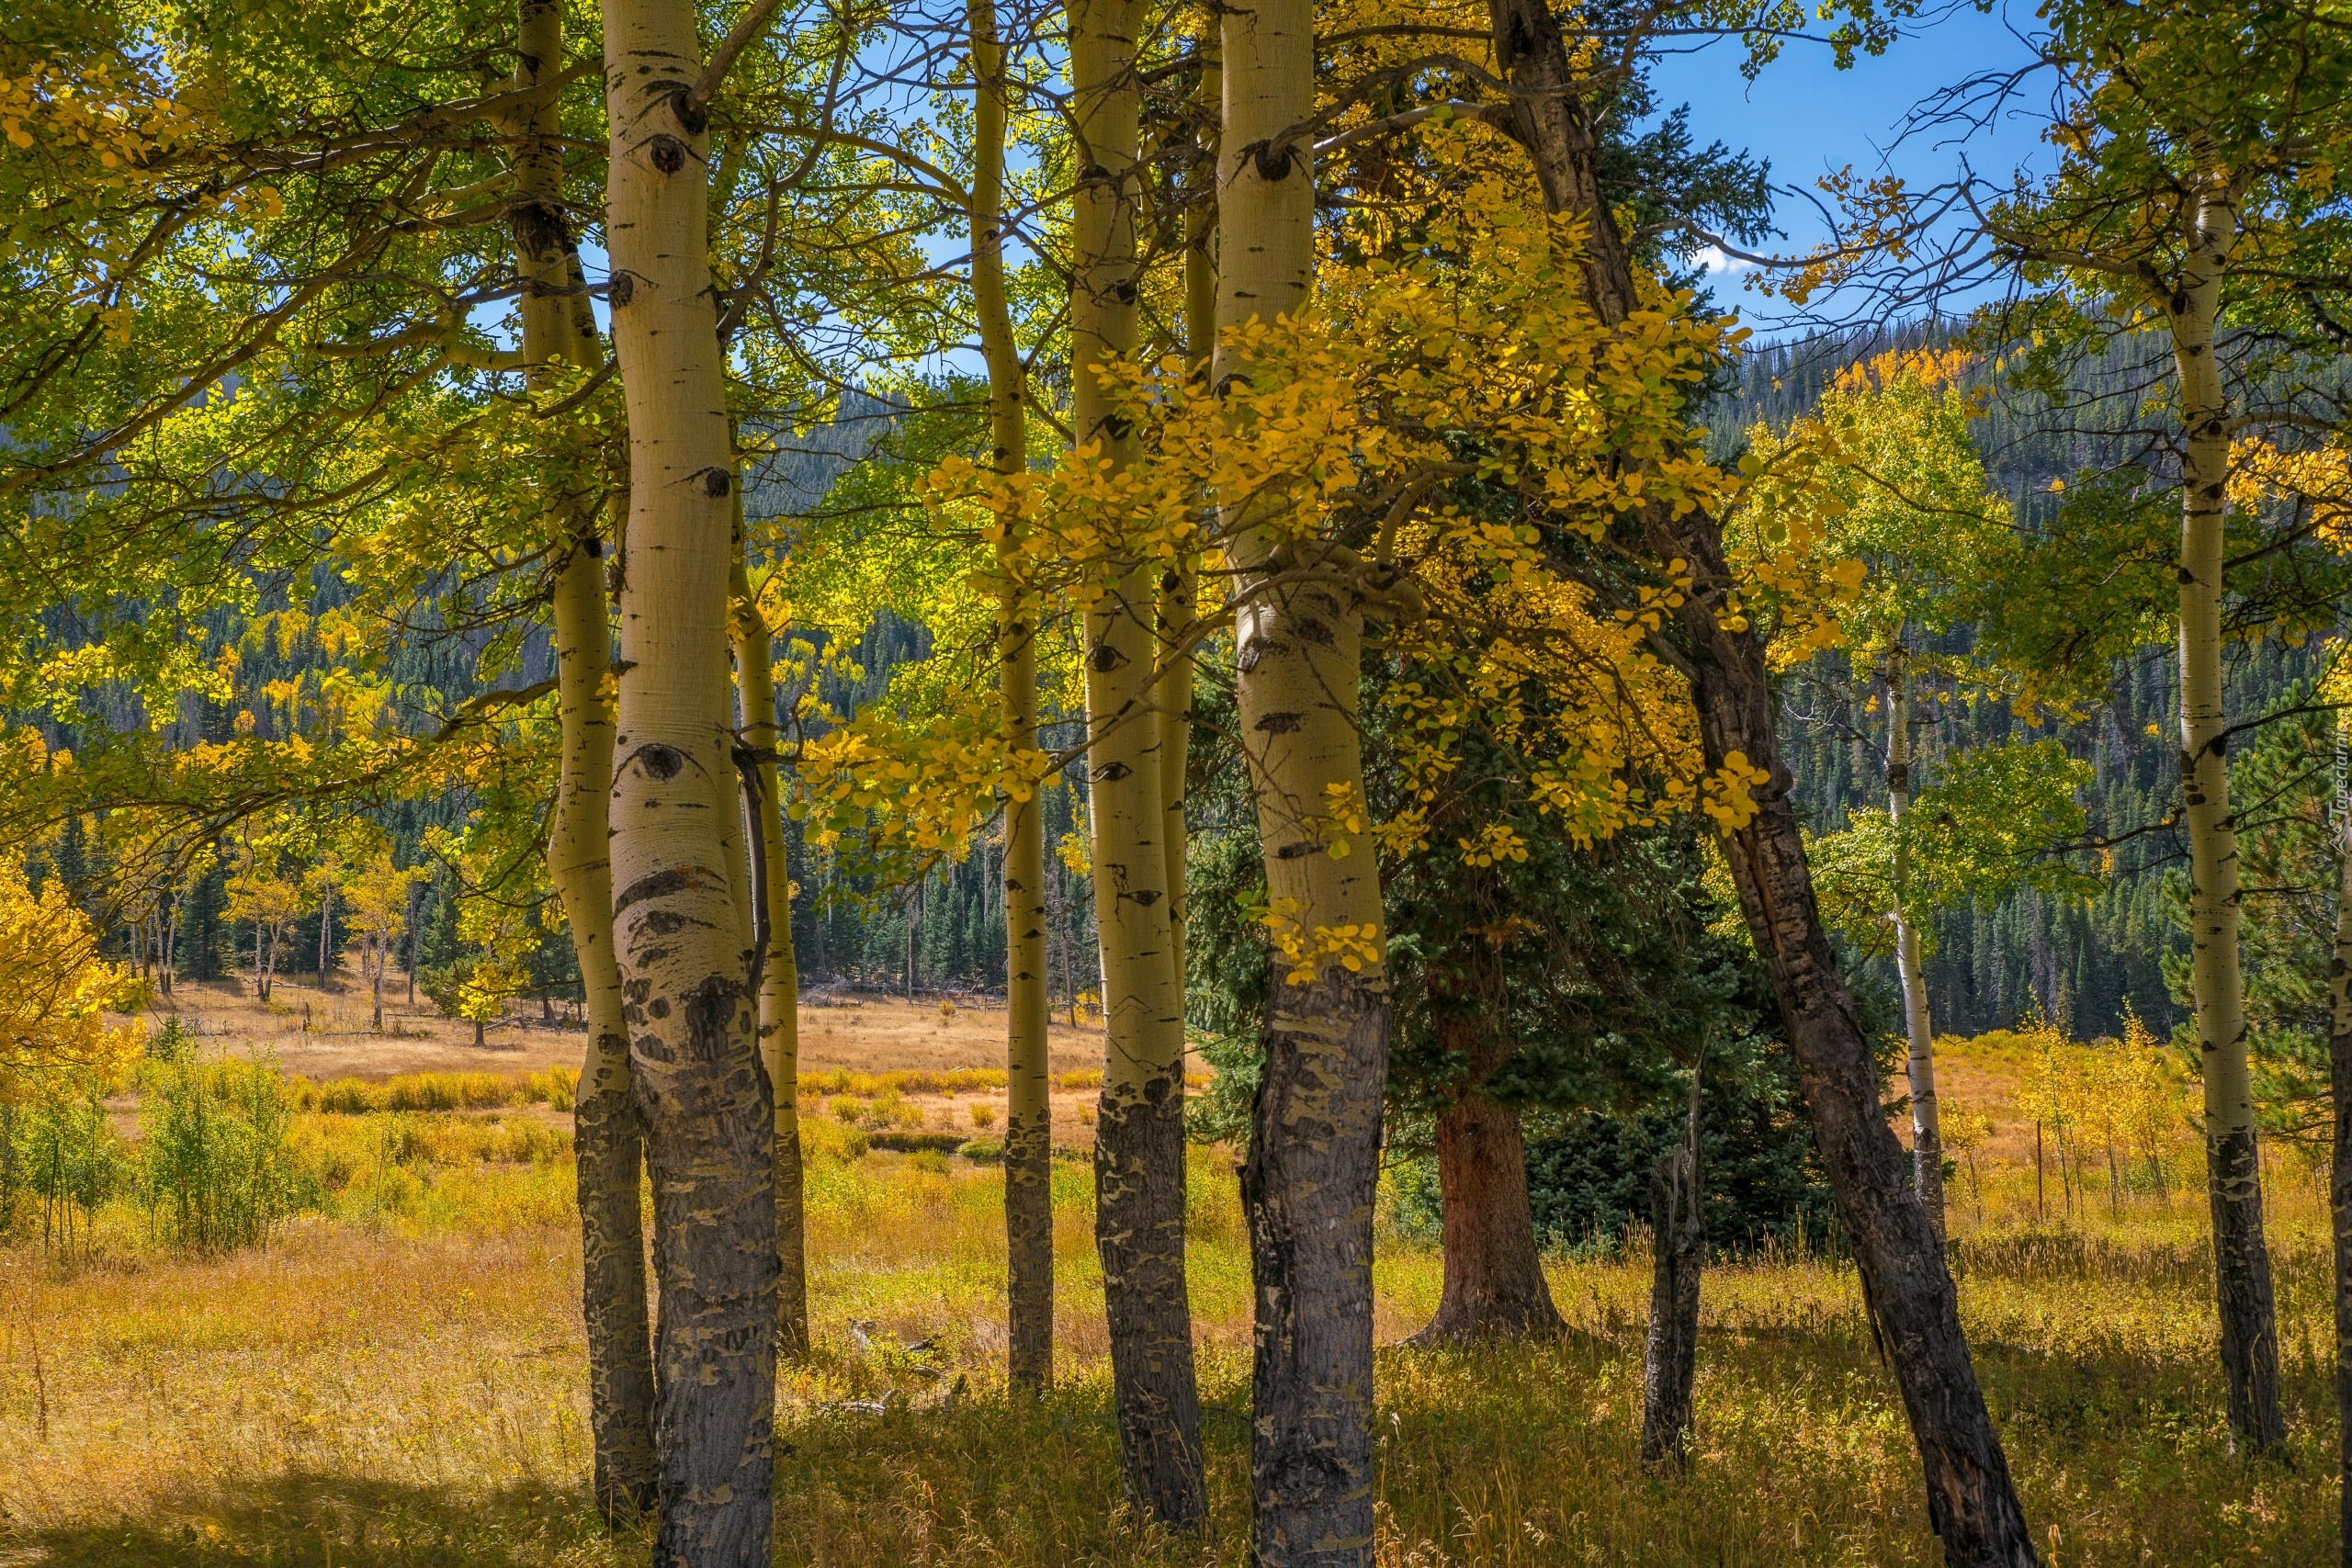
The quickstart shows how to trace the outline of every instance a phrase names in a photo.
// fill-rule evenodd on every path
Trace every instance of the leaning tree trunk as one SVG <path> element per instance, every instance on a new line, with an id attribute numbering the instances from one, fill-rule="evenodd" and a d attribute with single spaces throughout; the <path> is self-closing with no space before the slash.
<path id="1" fill-rule="evenodd" d="M 1889 654 L 1888 668 L 1890 729 L 1887 772 L 1890 819 L 1895 829 L 1893 874 L 1894 895 L 1895 959 L 1905 1010 L 1908 1048 L 1906 1066 L 1913 1128 L 1914 1186 L 1940 1241 L 1945 1236 L 1946 1216 L 1942 1172 L 1943 1158 L 1931 1021 L 1917 926 L 1910 919 L 1910 852 L 1904 830 L 1913 795 L 1909 681 L 1906 654 L 1899 641 Z"/>
<path id="2" fill-rule="evenodd" d="M 2240 965 L 2238 864 L 2224 748 L 2227 721 L 2220 650 L 2229 447 L 2226 394 L 2215 356 L 2214 328 L 2222 282 L 2237 237 L 2237 204 L 2224 178 L 2204 175 L 2182 286 L 2166 300 L 2187 439 L 2182 469 L 2183 517 L 2178 578 L 2181 770 L 2190 856 L 2189 917 L 2194 1014 L 2199 1046 L 2222 1348 L 2231 1429 L 2257 1452 L 2283 1443 L 2274 1298 L 2267 1247 Z"/>
<path id="3" fill-rule="evenodd" d="M 1872 1043 L 1856 1015 L 1820 918 L 1776 730 L 1777 706 L 1764 645 L 1750 629 L 1730 630 L 1718 615 L 1733 580 L 1724 559 L 1720 522 L 1700 509 L 1677 517 L 1668 506 L 1649 502 L 1637 513 L 1650 551 L 1686 561 L 1695 582 L 1674 622 L 1690 664 L 1705 764 L 1763 775 L 1753 795 L 1757 815 L 1724 846 L 1747 924 L 1774 984 L 1820 1151 L 1926 1471 L 1929 1518 L 1952 1568 L 2012 1568 L 2039 1561 L 1995 1427 L 1973 1369 L 1944 1252 L 1912 1186 L 1905 1153 L 1883 1116 Z M 1580 265 L 1588 300 L 1603 324 L 1616 328 L 1634 311 L 1637 296 L 1632 264 L 1600 187 L 1599 150 L 1558 27 L 1544 0 L 1494 0 L 1498 61 L 1512 85 L 1518 134 L 1532 154 L 1548 208 L 1585 217 L 1589 236 Z"/>
<path id="4" fill-rule="evenodd" d="M 1346 556 L 1271 526 L 1280 496 L 1219 497 L 1235 582 L 1238 710 L 1278 945 L 1243 1190 L 1255 1279 L 1252 1550 L 1264 1568 L 1337 1568 L 1371 1562 L 1374 1538 L 1372 1226 L 1387 1064 L 1388 1005 L 1376 854 L 1369 839 L 1335 830 L 1334 807 L 1353 813 L 1365 803 L 1357 713 L 1362 645 L 1361 590 Z M 1306 0 L 1267 0 L 1222 12 L 1223 124 L 1219 167 L 1218 325 L 1221 336 L 1254 320 L 1270 324 L 1306 307 L 1314 260 L 1312 153 L 1304 130 L 1314 115 L 1313 6 Z M 1219 386 L 1252 373 L 1234 345 L 1220 341 L 1211 375 Z"/>
<path id="5" fill-rule="evenodd" d="M 1667 1464 L 1679 1470 L 1687 1462 L 1686 1441 L 1691 1420 L 1702 1280 L 1707 1247 L 1703 1209 L 1703 1169 L 1700 1129 L 1700 1085 L 1695 1066 L 1684 1140 L 1660 1158 L 1651 1174 L 1649 1193 L 1655 1252 L 1653 1288 L 1645 1341 L 1644 1420 L 1640 1453 L 1645 1465 Z"/>
<path id="6" fill-rule="evenodd" d="M 594 1496 L 608 1522 L 639 1514 L 654 1501 L 653 1387 L 640 1192 L 641 1134 L 632 1099 L 619 968 L 614 952 L 610 868 L 606 851 L 614 723 L 604 686 L 610 662 L 607 604 L 593 499 L 574 494 L 553 515 L 553 543 L 562 553 L 551 592 L 560 705 L 560 768 L 548 860 L 582 978 L 588 1044 L 575 1099 L 575 1159 L 583 1247 L 582 1305 L 588 1348 Z M 551 85 L 562 65 L 560 6 L 552 0 L 523 0 L 517 86 L 547 81 L 551 86 L 507 131 L 517 138 L 513 209 L 525 356 L 534 383 L 544 383 L 558 360 L 589 367 L 600 357 L 584 299 L 576 309 L 567 296 L 572 245 L 562 199 L 559 105 Z"/>
<path id="7" fill-rule="evenodd" d="M 689 0 L 604 0 L 613 326 L 628 416 L 631 504 L 621 598 L 622 650 L 610 860 L 634 1089 L 644 1123 L 652 1181 L 661 1314 L 656 1338 L 660 1521 L 652 1552 L 657 1568 L 766 1568 L 771 1547 L 776 1277 L 774 1107 L 758 1048 L 740 886 L 745 875 L 727 663 L 733 470 L 707 228 L 707 124 L 690 96 L 704 66 Z"/>
<path id="8" fill-rule="evenodd" d="M 1130 539 L 1104 539 L 1086 621 L 1089 798 L 1106 1049 L 1096 1138 L 1097 1243 L 1103 1273 L 1123 1476 L 1137 1508 L 1176 1529 L 1197 1528 L 1206 1510 L 1185 1265 L 1182 996 L 1170 919 L 1158 691 L 1158 583 L 1152 557 Z M 1139 313 L 1135 218 L 1140 100 L 1133 53 L 1142 9 L 1136 0 L 1076 0 L 1069 6 L 1073 130 L 1079 158 L 1070 300 L 1074 436 L 1085 458 L 1116 470 L 1132 457 L 1133 439 L 1100 385 L 1099 367 L 1135 354 Z"/>
<path id="9" fill-rule="evenodd" d="M 775 1121 L 775 1197 L 778 1262 L 775 1331 L 778 1356 L 798 1359 L 809 1351 L 801 1140 L 797 1119 L 797 967 L 792 924 L 792 886 L 781 816 L 779 746 L 772 663 L 773 634 L 752 592 L 743 551 L 739 490 L 737 554 L 729 581 L 743 745 L 751 754 L 748 776 L 756 783 L 748 803 L 765 877 L 756 879 L 752 894 L 765 893 L 764 945 L 759 982 L 758 1043 L 772 1093 Z"/>
<path id="10" fill-rule="evenodd" d="M 1007 959 L 1008 1112 L 1005 1142 L 1009 1375 L 1014 1386 L 1037 1391 L 1051 1382 L 1053 1355 L 1053 1261 L 1046 877 L 1039 780 L 1023 779 L 1005 802 L 1003 881 Z M 1026 471 L 1025 373 L 1010 317 L 1002 248 L 1002 204 L 1008 90 L 993 0 L 970 0 L 968 10 L 976 93 L 971 232 L 973 296 L 989 380 L 992 468 L 1001 476 Z M 996 547 L 997 625 L 1001 713 L 1007 745 L 1017 758 L 1034 758 L 1038 727 L 1033 594 L 1023 584 L 1022 522 L 1008 512 Z"/>

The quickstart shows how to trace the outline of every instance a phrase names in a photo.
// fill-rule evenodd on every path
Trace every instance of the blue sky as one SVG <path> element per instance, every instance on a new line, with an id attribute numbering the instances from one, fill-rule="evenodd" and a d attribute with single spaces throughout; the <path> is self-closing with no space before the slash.
<path id="1" fill-rule="evenodd" d="M 1688 103 L 1693 133 L 1701 146 L 1715 140 L 1769 160 L 1774 185 L 1811 189 L 1817 177 L 1850 164 L 1859 175 L 1895 172 L 1916 186 L 1932 186 L 1951 176 L 1963 154 L 1978 174 L 1999 180 L 2042 152 L 2033 126 L 2013 120 L 1956 144 L 1949 135 L 1917 135 L 1897 144 L 1905 115 L 1938 89 L 1984 71 L 2022 62 L 2028 52 L 2016 33 L 2036 27 L 2031 0 L 1997 0 L 1990 15 L 1959 0 L 1941 14 L 1906 24 L 1909 31 L 1879 57 L 1860 56 L 1851 70 L 1838 71 L 1826 45 L 1794 41 L 1751 84 L 1739 73 L 1744 50 L 1736 39 L 1660 58 L 1652 73 L 1658 104 L 1666 110 Z M 1800 195 L 1781 194 L 1775 217 L 1786 236 L 1761 248 L 1780 254 L 1799 254 L 1825 235 L 1818 215 Z M 1770 336 L 1778 302 L 1741 289 L 1726 276 L 1717 297 Z M 601 276 L 605 258 L 594 251 L 586 257 L 592 275 Z M 600 299 L 594 303 L 602 325 L 609 313 Z M 958 248 L 941 239 L 942 255 Z"/>
<path id="2" fill-rule="evenodd" d="M 2016 33 L 2036 26 L 2031 5 L 2012 3 L 1985 15 L 1964 4 L 1954 12 L 1912 25 L 1913 31 L 1878 57 L 1860 56 L 1850 70 L 1838 71 L 1826 45 L 1794 42 L 1751 85 L 1741 77 L 1742 48 L 1735 39 L 1661 60 L 1652 76 L 1661 108 L 1689 103 L 1692 130 L 1701 145 L 1718 140 L 1769 160 L 1775 186 L 1811 187 L 1818 176 L 1850 164 L 1859 175 L 1894 172 L 1915 186 L 1931 186 L 1951 176 L 1963 154 L 1979 175 L 2004 181 L 2020 163 L 2035 161 L 2041 148 L 2032 126 L 2014 120 L 1956 144 L 1950 133 L 1898 141 L 1905 115 L 1937 90 L 1982 71 L 2021 63 L 2029 54 Z M 1800 197 L 1782 194 L 1775 214 L 1787 237 L 1765 248 L 1782 253 L 1802 251 L 1825 234 L 1815 210 Z M 1765 328 L 1774 302 L 1728 288 L 1718 296 Z"/>

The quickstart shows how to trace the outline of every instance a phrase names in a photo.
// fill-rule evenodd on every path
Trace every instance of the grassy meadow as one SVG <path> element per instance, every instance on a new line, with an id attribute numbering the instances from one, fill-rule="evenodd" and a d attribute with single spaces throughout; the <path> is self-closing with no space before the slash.
<path id="1" fill-rule="evenodd" d="M 42 1244 L 38 1213 L 0 1266 L 0 1565 L 268 1564 L 292 1568 L 583 1568 L 643 1562 L 642 1537 L 603 1532 L 589 1508 L 578 1254 L 560 1077 L 414 1075 L 361 1087 L 293 1083 L 288 1136 L 309 1198 L 261 1247 L 207 1255 L 166 1246 L 140 1201 L 116 1197 L 66 1247 Z M 808 1196 L 816 1356 L 786 1374 L 780 1405 L 777 1562 L 795 1564 L 1240 1564 L 1246 1540 L 1250 1274 L 1230 1153 L 1198 1149 L 1192 1169 L 1193 1275 L 1215 1530 L 1194 1541 L 1139 1535 L 1120 1510 L 1086 1160 L 1057 1167 L 1059 1386 L 1045 1401 L 1009 1400 L 1001 1378 L 1001 1173 L 983 1160 L 873 1147 L 862 1126 L 892 1120 L 831 1107 L 946 1086 L 871 1077 L 812 1085 Z M 1389 1564 L 1759 1563 L 1889 1564 L 1938 1562 L 1894 1382 L 1875 1353 L 1852 1269 L 1823 1256 L 1766 1256 L 1708 1272 L 1692 1472 L 1650 1476 L 1635 1461 L 1648 1263 L 1637 1241 L 1623 1257 L 1554 1259 L 1551 1288 L 1571 1332 L 1546 1345 L 1435 1352 L 1385 1348 L 1379 1361 L 1381 1562 Z M 1996 1138 L 1953 1196 L 1962 1310 L 2046 1560 L 2058 1564 L 2315 1564 L 2335 1561 L 2328 1258 L 2318 1187 L 2302 1163 L 2273 1160 L 2270 1210 L 2291 1444 L 2284 1463 L 2233 1457 L 2222 1420 L 2201 1193 L 2086 1182 L 2066 1206 Z M 1377 1333 L 1389 1345 L 1435 1307 L 1441 1262 L 1425 1238 L 1384 1232 Z"/>

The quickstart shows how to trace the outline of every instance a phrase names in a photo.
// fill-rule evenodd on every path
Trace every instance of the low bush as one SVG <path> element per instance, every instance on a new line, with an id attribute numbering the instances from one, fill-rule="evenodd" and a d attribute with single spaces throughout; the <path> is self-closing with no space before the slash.
<path id="1" fill-rule="evenodd" d="M 286 1081 L 268 1062 L 182 1063 L 157 1064 L 141 1077 L 141 1187 L 153 1233 L 168 1245 L 181 1250 L 214 1252 L 257 1245 L 288 1215 L 316 1201 L 316 1180 L 299 1169 L 288 1132 L 292 1109 Z"/>

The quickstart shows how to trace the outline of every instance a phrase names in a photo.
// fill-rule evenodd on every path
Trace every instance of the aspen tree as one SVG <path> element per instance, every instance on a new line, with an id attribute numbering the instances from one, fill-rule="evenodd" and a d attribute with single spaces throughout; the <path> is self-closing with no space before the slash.
<path id="1" fill-rule="evenodd" d="M 1914 1187 L 1940 1241 L 1945 1235 L 1941 1134 L 1938 1108 L 1932 1030 L 1917 922 L 1909 913 L 1911 845 L 1904 829 L 1913 793 L 1909 660 L 1898 634 L 1886 660 L 1890 728 L 1886 772 L 1889 795 L 1889 819 L 1895 832 L 1892 871 L 1895 960 L 1904 1003 L 1907 1042 L 1906 1068 L 1913 1127 Z"/>
<path id="2" fill-rule="evenodd" d="M 792 920 L 792 888 L 781 815 L 780 729 L 776 722 L 772 658 L 774 634 L 749 574 L 738 489 L 737 555 L 730 579 L 732 626 L 741 725 L 741 763 L 752 787 L 745 791 L 763 876 L 752 878 L 752 896 L 765 895 L 764 943 L 759 979 L 758 1047 L 771 1087 L 775 1123 L 775 1157 L 778 1276 L 775 1332 L 779 1356 L 798 1359 L 808 1352 L 804 1187 L 797 1108 L 797 967 Z"/>
<path id="3" fill-rule="evenodd" d="M 1651 1173 L 1649 1195 L 1655 1258 L 1652 1294 L 1645 1344 L 1644 1418 L 1639 1452 L 1645 1465 L 1665 1464 L 1679 1472 L 1688 1462 L 1686 1438 L 1690 1420 L 1702 1269 L 1706 1259 L 1703 1152 L 1701 1130 L 1702 1055 L 1694 1062 L 1684 1139 L 1657 1161 Z"/>
<path id="4" fill-rule="evenodd" d="M 1721 522 L 1703 507 L 1679 511 L 1652 501 L 1640 506 L 1634 551 L 1690 575 L 1693 588 L 1675 605 L 1676 652 L 1690 674 L 1707 764 L 1756 780 L 1752 815 L 1725 820 L 1725 852 L 1748 926 L 1771 974 L 1841 1216 L 1886 1341 L 1927 1475 L 1929 1518 L 1954 1568 L 2015 1568 L 2038 1557 L 1969 1354 L 1951 1278 L 1933 1227 L 1902 1176 L 1903 1152 L 1882 1115 L 1871 1045 L 1856 1019 L 1820 918 L 1776 732 L 1777 705 L 1762 640 L 1725 598 L 1737 585 L 1725 559 Z M 1498 0 L 1494 9 L 1497 63 L 1511 88 L 1515 133 L 1530 152 L 1548 209 L 1576 215 L 1586 225 L 1579 270 L 1587 301 L 1604 326 L 1620 329 L 1642 308 L 1642 292 L 1601 185 L 1600 151 L 1559 25 L 1544 0 Z"/>
<path id="5" fill-rule="evenodd" d="M 744 865 L 727 667 L 734 475 L 707 232 L 707 92 L 694 6 L 685 0 L 604 0 L 605 57 L 611 159 L 607 195 L 614 341 L 622 374 L 630 442 L 630 505 L 620 599 L 622 641 L 609 859 L 631 1070 L 653 1181 L 661 1314 L 656 1339 L 660 1523 L 652 1555 L 662 1567 L 764 1568 L 771 1555 L 776 1279 L 774 1103 L 759 1055 L 742 914 Z"/>
<path id="6" fill-rule="evenodd" d="M 1198 615 L 1198 560 L 1188 554 L 1162 571 L 1159 615 L 1161 671 L 1158 697 L 1164 854 L 1167 874 L 1172 957 L 1182 1010 L 1189 976 L 1186 932 L 1189 917 L 1187 795 L 1192 709 L 1196 661 L 1192 650 Z M 1216 337 L 1216 303 L 1215 185 L 1216 136 L 1205 127 L 1199 134 L 1195 167 L 1205 174 L 1205 186 L 1186 215 L 1186 243 L 1183 254 L 1183 354 L 1191 375 L 1207 376 Z M 1203 62 L 1193 98 L 1195 110 L 1213 124 L 1221 110 L 1221 70 L 1216 60 L 1216 30 L 1212 21 L 1193 39 Z"/>
<path id="7" fill-rule="evenodd" d="M 1823 549 L 1857 584 L 1838 617 L 1856 672 L 1874 663 L 1887 695 L 1888 863 L 1871 879 L 1881 886 L 1864 949 L 1893 952 L 1905 1005 L 1915 1186 L 1940 1235 L 1944 1226 L 1942 1161 L 1931 1016 L 1922 964 L 1920 927 L 1933 911 L 1973 890 L 1985 903 L 2002 896 L 1996 886 L 1928 887 L 1920 876 L 1911 817 L 1920 784 L 1914 766 L 1914 638 L 1934 639 L 1972 618 L 1998 573 L 2012 537 L 2010 508 L 1991 491 L 1968 426 L 1981 404 L 1962 383 L 1973 362 L 1963 352 L 1927 350 L 1883 354 L 1840 373 L 1815 408 L 1784 434 L 1756 432 L 1749 449 L 1760 457 L 1813 451 L 1822 457 L 1800 504 L 1830 512 L 1815 527 Z M 1988 676 L 1982 649 L 1974 656 L 1931 658 L 1925 665 L 1967 683 Z M 1989 854 L 1970 882 L 1999 883 L 2000 856 Z M 1751 524 L 1744 531 L 1770 555 L 1770 547 Z M 1769 503 L 1758 515 L 1778 519 Z"/>
<path id="8" fill-rule="evenodd" d="M 582 1241 L 582 1305 L 588 1348 L 594 1497 L 608 1521 L 644 1511 L 654 1499 L 653 1397 L 640 1193 L 642 1138 L 632 1098 L 620 973 L 614 950 L 610 867 L 606 856 L 614 733 L 609 694 L 609 617 L 594 501 L 567 496 L 549 521 L 559 560 L 550 592 L 557 669 L 560 759 L 548 861 L 582 975 L 586 1047 L 573 1110 Z M 584 294 L 572 290 L 575 258 L 564 204 L 556 76 L 562 65 L 561 8 L 554 0 L 522 0 L 516 86 L 547 86 L 503 129 L 517 139 L 512 204 L 523 350 L 534 390 L 549 386 L 560 363 L 594 369 L 602 356 Z"/>
<path id="9" fill-rule="evenodd" d="M 2239 582 L 2266 600 L 2248 619 L 2267 631 L 2333 620 L 2336 606 L 2296 580 L 2315 563 L 2251 508 L 2231 516 L 2232 438 L 2260 446 L 2259 430 L 2307 446 L 2341 430 L 2304 403 L 2310 365 L 2341 352 L 2344 333 L 2318 299 L 2338 290 L 2345 231 L 2334 173 L 2352 155 L 2352 77 L 2329 10 L 2304 1 L 2148 8 L 2089 0 L 2049 0 L 2034 50 L 2054 83 L 2045 139 L 2055 151 L 2052 171 L 2001 190 L 1963 176 L 1960 193 L 1978 220 L 1966 238 L 1918 269 L 1948 281 L 2013 269 L 2029 288 L 1978 313 L 1978 336 L 2018 345 L 2011 378 L 2048 392 L 2090 345 L 2143 333 L 2171 361 L 2180 519 L 2166 586 L 2143 579 L 2141 594 L 2100 595 L 2125 612 L 2076 599 L 2022 618 L 2023 639 L 2053 650 L 2048 662 L 2079 677 L 2144 637 L 2143 615 L 2169 599 L 2178 661 L 2181 813 L 2188 843 L 2191 989 L 2202 1073 L 2221 1347 L 2232 1431 L 2257 1450 L 2281 1442 L 2276 1316 L 2263 1215 L 2240 950 L 2239 829 L 2228 785 L 2222 646 L 2232 562 L 2261 563 Z M 1918 198 L 1884 186 L 1860 198 L 1871 211 L 1846 256 L 1804 275 L 1803 286 L 1869 276 L 1877 258 L 1901 257 L 1928 207 L 1949 209 L 1951 191 Z M 2060 519 L 2103 529 L 2102 510 L 2121 514 L 2137 536 L 2149 479 L 2143 431 L 2129 430 L 2118 457 Z M 2090 582 L 2111 583 L 2131 566 L 2100 551 Z M 1989 75 L 1959 85 L 1945 101 L 1962 103 Z M 2266 538 L 2227 540 L 2233 527 Z"/>
<path id="10" fill-rule="evenodd" d="M 1363 605 L 1349 554 L 1282 530 L 1278 497 L 1218 497 L 1235 573 L 1238 710 L 1278 943 L 1296 949 L 1298 962 L 1277 964 L 1264 1035 L 1265 1060 L 1242 1179 L 1255 1281 L 1252 1474 L 1254 1557 L 1263 1565 L 1370 1563 L 1373 1540 L 1371 1252 L 1389 1023 L 1376 854 L 1356 827 L 1364 798 L 1358 715 Z M 1315 259 L 1313 154 L 1298 130 L 1315 113 L 1313 11 L 1306 0 L 1270 0 L 1222 13 L 1223 104 L 1218 174 L 1218 333 L 1211 378 L 1220 388 L 1251 374 L 1246 327 L 1263 333 L 1306 305 Z"/>
<path id="11" fill-rule="evenodd" d="M 1103 1272 L 1124 1479 L 1136 1505 L 1176 1529 L 1199 1526 L 1206 1507 L 1185 1269 L 1182 988 L 1174 943 L 1164 830 L 1169 811 L 1160 769 L 1157 561 L 1128 540 L 1113 539 L 1084 589 L 1090 825 L 1105 1038 L 1105 1068 L 1096 1133 L 1097 1243 Z M 1070 306 L 1075 458 L 1114 478 L 1135 456 L 1131 429 L 1106 398 L 1097 368 L 1135 355 L 1137 344 L 1139 272 L 1136 227 L 1141 90 L 1135 65 L 1138 0 L 1076 0 L 1069 7 L 1072 131 L 1078 165 Z"/>
<path id="12" fill-rule="evenodd" d="M 1007 946 L 1007 1122 L 1005 1141 L 1009 1373 L 1016 1386 L 1040 1390 L 1051 1382 L 1053 1351 L 1053 1277 L 1046 881 L 1042 801 L 1035 780 L 1016 785 L 1004 806 L 1003 892 Z M 1008 108 L 1004 57 L 993 0 L 971 0 L 967 14 L 975 85 L 975 141 L 969 218 L 973 295 L 989 381 L 991 466 L 1000 476 L 1026 472 L 1025 373 L 1009 313 L 1002 240 L 1002 209 Z M 996 640 L 1003 739 L 1016 755 L 1035 750 L 1037 725 L 1035 592 L 1023 584 L 1016 512 L 1006 512 L 996 544 Z"/>
<path id="13" fill-rule="evenodd" d="M 2275 1448 L 2286 1436 L 2279 1404 L 2276 1317 L 2267 1247 L 2240 956 L 2238 860 L 2228 780 L 2221 625 L 2230 447 L 2230 407 L 2215 350 L 2215 333 L 2222 280 L 2238 241 L 2245 176 L 2217 164 L 2208 146 L 2192 141 L 2194 201 L 2178 284 L 2163 303 L 2171 334 L 2182 427 L 2178 637 L 2181 774 L 2191 865 L 2188 908 L 2193 1002 L 2204 1085 L 2204 1112 L 2223 1359 L 2232 1427 L 2258 1449 Z"/>

